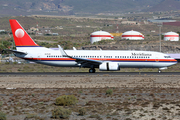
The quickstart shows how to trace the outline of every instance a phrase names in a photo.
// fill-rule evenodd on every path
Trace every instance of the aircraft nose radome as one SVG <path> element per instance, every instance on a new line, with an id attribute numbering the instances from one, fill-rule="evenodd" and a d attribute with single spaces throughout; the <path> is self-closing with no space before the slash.
<path id="1" fill-rule="evenodd" d="M 178 63 L 179 62 L 175 59 L 173 59 L 174 64 L 173 65 Z"/>

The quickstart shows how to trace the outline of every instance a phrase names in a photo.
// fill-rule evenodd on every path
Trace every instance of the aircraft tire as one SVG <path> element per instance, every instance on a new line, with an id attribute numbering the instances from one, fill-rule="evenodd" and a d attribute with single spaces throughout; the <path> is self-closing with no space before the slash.
<path id="1" fill-rule="evenodd" d="M 89 73 L 95 73 L 95 69 L 89 69 Z"/>

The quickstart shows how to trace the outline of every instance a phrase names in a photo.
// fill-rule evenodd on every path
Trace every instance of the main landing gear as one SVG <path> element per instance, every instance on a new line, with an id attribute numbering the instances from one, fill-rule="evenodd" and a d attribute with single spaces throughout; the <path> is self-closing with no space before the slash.
<path id="1" fill-rule="evenodd" d="M 92 69 L 89 69 L 89 73 L 95 73 L 96 70 L 94 68 L 90 68 Z"/>

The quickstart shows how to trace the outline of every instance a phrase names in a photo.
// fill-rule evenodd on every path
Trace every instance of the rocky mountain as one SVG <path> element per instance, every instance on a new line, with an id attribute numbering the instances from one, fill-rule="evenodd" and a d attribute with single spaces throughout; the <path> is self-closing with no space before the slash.
<path id="1" fill-rule="evenodd" d="M 150 8 L 146 10 L 143 11 L 149 11 L 153 12 L 158 11 L 173 11 L 171 10 L 175 11 L 180 10 L 180 6 L 179 8 L 180 4 L 180 0 L 164 0 L 162 1 L 158 4 L 154 6 L 153 6 Z"/>
<path id="2" fill-rule="evenodd" d="M 25 15 L 38 14 L 59 15 L 64 15 L 83 14 L 114 13 L 118 13 L 144 11 L 163 11 L 180 10 L 180 0 L 0 0 L 0 16 L 15 15 Z"/>

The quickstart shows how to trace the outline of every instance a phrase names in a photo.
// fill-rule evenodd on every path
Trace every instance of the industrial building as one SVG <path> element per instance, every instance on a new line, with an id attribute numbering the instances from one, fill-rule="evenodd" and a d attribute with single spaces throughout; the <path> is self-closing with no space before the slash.
<path id="1" fill-rule="evenodd" d="M 131 31 L 124 32 L 122 35 L 122 39 L 131 40 L 144 40 L 144 35 L 142 33 L 135 31 L 131 30 Z"/>
<path id="2" fill-rule="evenodd" d="M 91 33 L 90 38 L 91 45 L 92 44 L 95 42 L 98 42 L 99 41 L 108 39 L 113 40 L 114 38 L 111 34 L 105 31 L 98 31 Z"/>
<path id="3" fill-rule="evenodd" d="M 164 34 L 164 40 L 167 41 L 179 41 L 179 34 L 171 31 L 172 32 L 168 32 Z"/>

